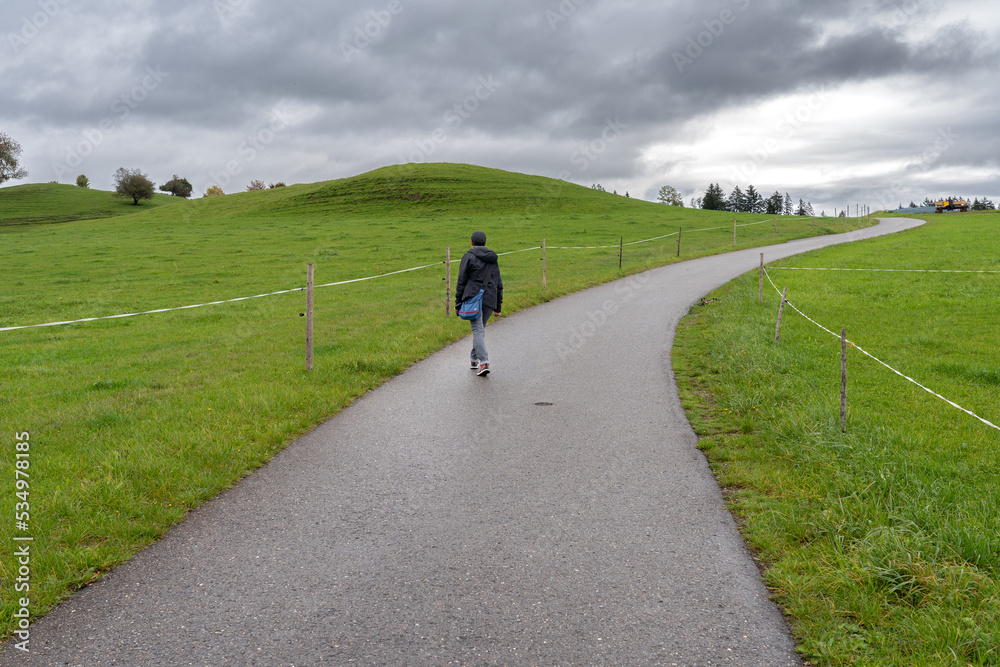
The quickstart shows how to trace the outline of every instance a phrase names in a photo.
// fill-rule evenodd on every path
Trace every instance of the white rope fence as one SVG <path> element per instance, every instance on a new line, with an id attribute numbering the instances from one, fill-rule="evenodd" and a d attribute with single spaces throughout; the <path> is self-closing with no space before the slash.
<path id="1" fill-rule="evenodd" d="M 932 390 L 871 354 L 852 341 L 848 340 L 850 346 L 889 370 L 915 385 L 926 392 L 978 420 L 984 424 L 1000 432 L 1000 427 Z M 784 303 L 808 321 L 839 340 L 842 336 L 830 330 L 807 315 L 785 298 Z M 768 271 L 780 267 L 766 267 L 764 272 L 772 286 L 780 297 L 781 293 L 772 279 Z"/>
<path id="2" fill-rule="evenodd" d="M 610 245 L 592 246 L 549 246 L 548 249 L 555 250 L 607 249 L 611 249 L 642 244 L 664 239 L 679 235 L 680 232 L 674 232 L 664 235 L 648 239 L 626 243 Z M 686 233 L 694 233 L 720 230 L 722 229 L 729 230 L 734 228 L 728 225 L 727 226 L 690 230 Z M 773 221 L 769 219 L 764 221 L 735 225 L 736 228 L 754 226 Z"/>
<path id="3" fill-rule="evenodd" d="M 857 272 L 920 273 L 970 274 L 1000 274 L 1000 270 L 956 270 L 934 269 L 879 269 L 857 268 L 833 268 L 811 267 L 767 267 L 772 270 L 826 271 Z"/>

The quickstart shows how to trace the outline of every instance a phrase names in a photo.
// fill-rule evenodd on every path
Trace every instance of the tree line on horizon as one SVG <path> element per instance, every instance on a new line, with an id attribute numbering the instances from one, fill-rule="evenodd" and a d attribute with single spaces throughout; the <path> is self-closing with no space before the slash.
<path id="1" fill-rule="evenodd" d="M 815 212 L 811 203 L 800 198 L 797 207 L 789 193 L 776 191 L 766 198 L 751 184 L 744 190 L 737 184 L 727 197 L 720 184 L 716 183 L 709 185 L 704 195 L 700 197 L 693 197 L 690 201 L 691 208 L 739 213 L 747 213 L 773 215 L 815 216 Z M 658 201 L 668 205 L 683 207 L 685 206 L 682 196 L 673 186 L 665 185 L 659 190 Z M 825 217 L 825 211 L 820 215 Z"/>

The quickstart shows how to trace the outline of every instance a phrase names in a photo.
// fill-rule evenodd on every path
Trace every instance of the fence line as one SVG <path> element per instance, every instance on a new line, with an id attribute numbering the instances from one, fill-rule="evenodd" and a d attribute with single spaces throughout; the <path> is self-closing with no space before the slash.
<path id="1" fill-rule="evenodd" d="M 1000 431 L 1000 427 L 932 390 L 884 362 L 848 339 L 850 346 L 889 370 L 915 385 L 926 392 L 947 403 L 953 407 L 973 417 L 993 429 Z M 805 319 L 837 339 L 841 339 L 842 335 L 832 331 L 807 315 L 789 301 L 785 300 L 786 304 Z M 780 291 L 770 276 L 766 267 L 765 274 L 774 289 L 780 295 Z"/>
<path id="2" fill-rule="evenodd" d="M 11 331 L 60 326 L 134 317 L 180 311 L 238 302 L 306 291 L 306 286 L 263 294 L 216 301 L 171 308 L 166 308 L 107 316 L 85 318 L 74 320 L 52 322 L 40 324 L 5 327 L 0 327 L 0 333 Z M 367 277 L 334 282 L 315 286 L 315 289 L 338 286 L 374 280 L 442 265 L 443 261 Z M 629 246 L 647 243 L 678 235 L 678 231 L 661 236 L 622 245 Z M 602 249 L 617 248 L 621 246 L 609 245 L 610 246 L 568 247 L 557 247 L 549 246 L 549 249 Z M 532 251 L 541 250 L 540 246 L 497 254 L 500 256 L 505 256 Z M 689 233 L 729 229 L 729 225 L 722 227 L 716 227 L 689 231 Z M 743 224 L 737 227 L 753 226 L 772 221 L 768 219 L 760 222 Z M 450 262 L 454 263 L 462 260 L 457 259 Z"/>
<path id="3" fill-rule="evenodd" d="M 776 267 L 767 267 L 772 270 L 790 270 L 813 271 L 831 271 L 854 272 L 889 272 L 912 273 L 944 273 L 967 274 L 1000 274 L 1000 270 L 954 270 L 932 269 L 877 269 L 855 268 L 832 268 L 810 267 Z"/>
<path id="4" fill-rule="evenodd" d="M 658 237 L 616 245 L 588 246 L 546 246 L 550 249 L 572 250 L 579 249 L 610 249 L 630 246 L 647 243 L 679 235 L 679 232 L 673 232 Z M 732 228 L 726 224 L 726 226 L 691 230 L 687 233 L 694 233 L 724 229 L 728 230 Z M 745 227 L 758 225 L 773 221 L 770 219 L 758 222 L 735 225 L 738 227 Z"/>

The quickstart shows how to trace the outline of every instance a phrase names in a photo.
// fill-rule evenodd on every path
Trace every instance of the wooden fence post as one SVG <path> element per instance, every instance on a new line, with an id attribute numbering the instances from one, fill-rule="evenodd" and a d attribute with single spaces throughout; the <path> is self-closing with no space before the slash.
<path id="1" fill-rule="evenodd" d="M 677 248 L 677 257 L 680 257 L 681 253 L 681 245 L 682 227 L 679 227 L 678 237 Z"/>
<path id="2" fill-rule="evenodd" d="M 623 252 L 623 237 L 624 236 L 620 237 L 620 243 L 619 264 L 619 268 L 620 272 L 622 270 Z"/>
<path id="3" fill-rule="evenodd" d="M 784 305 L 786 301 L 788 287 L 786 286 L 783 291 L 782 296 L 781 303 L 779 307 L 779 311 L 777 320 L 777 324 L 775 338 L 775 343 L 779 342 L 781 325 Z"/>
<path id="4" fill-rule="evenodd" d="M 842 432 L 846 433 L 847 383 L 847 348 L 846 329 L 842 329 L 842 371 L 841 394 L 841 422 Z"/>
<path id="5" fill-rule="evenodd" d="M 760 252 L 760 261 L 759 284 L 759 304 L 762 304 L 762 300 L 764 281 L 764 254 Z"/>
<path id="6" fill-rule="evenodd" d="M 547 289 L 547 276 L 546 245 L 546 241 L 543 237 L 542 244 L 542 281 L 543 289 Z"/>
<path id="7" fill-rule="evenodd" d="M 736 246 L 737 230 L 737 221 L 738 220 L 734 219 L 733 228 L 733 244 L 734 248 Z"/>
<path id="8" fill-rule="evenodd" d="M 451 262 L 450 247 L 446 247 L 446 258 L 445 262 L 446 266 L 446 275 L 445 279 L 446 283 L 446 317 L 450 317 L 452 313 L 453 309 L 451 301 L 450 283 L 451 279 Z"/>
<path id="9" fill-rule="evenodd" d="M 309 264 L 307 270 L 307 299 L 306 322 L 306 367 L 307 371 L 313 371 L 313 334 L 314 312 L 314 264 Z"/>

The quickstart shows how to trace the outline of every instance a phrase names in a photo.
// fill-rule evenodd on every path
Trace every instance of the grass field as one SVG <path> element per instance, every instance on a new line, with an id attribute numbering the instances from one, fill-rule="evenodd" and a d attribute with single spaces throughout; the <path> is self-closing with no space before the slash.
<path id="1" fill-rule="evenodd" d="M 30 528 L 32 542 L 31 609 L 36 616 L 159 537 L 188 511 L 236 482 L 293 440 L 368 391 L 444 345 L 468 335 L 468 324 L 446 316 L 443 257 L 447 246 L 458 260 L 472 231 L 484 229 L 494 250 L 507 253 L 541 245 L 615 245 L 684 230 L 681 260 L 733 249 L 732 214 L 680 209 L 625 198 L 553 180 L 461 165 L 386 168 L 350 179 L 148 207 L 130 216 L 48 224 L 97 210 L 81 198 L 108 195 L 60 186 L 28 186 L 0 189 L 0 218 L 34 219 L 37 224 L 0 227 L 0 328 L 170 308 L 303 287 L 308 263 L 315 264 L 318 285 L 441 262 L 438 267 L 367 282 L 316 290 L 315 371 L 304 371 L 304 296 L 301 292 L 189 310 L 55 327 L 0 332 L 0 433 L 4 434 L 2 465 L 13 475 L 17 433 L 30 434 Z M 622 272 L 617 249 L 548 251 L 548 290 L 542 290 L 540 251 L 504 256 L 505 315 L 578 289 L 676 260 L 677 238 L 625 247 Z M 864 226 L 864 221 L 782 219 L 738 228 L 738 248 Z M 9 635 L 15 606 L 13 545 L 15 488 L 7 483 L 2 490 L 0 634 Z M 51 194 L 82 199 L 60 208 Z M 737 223 L 747 226 L 768 216 L 740 216 Z"/>
<path id="2" fill-rule="evenodd" d="M 765 579 L 793 620 L 802 654 L 818 665 L 999 665 L 1000 656 L 1000 433 L 851 349 L 848 355 L 848 429 L 840 430 L 841 327 L 853 343 L 950 400 L 1000 425 L 1000 302 L 1000 261 L 996 241 L 1000 214 L 930 215 L 926 226 L 897 235 L 813 252 L 777 263 L 769 272 L 778 288 L 789 287 L 788 301 L 838 335 L 833 337 L 786 307 L 780 343 L 773 343 L 780 295 L 767 283 L 764 305 L 758 305 L 758 277 L 755 271 L 715 292 L 713 304 L 695 308 L 678 330 L 673 357 L 684 404 L 748 540 L 769 567 Z M 787 270 L 778 267 L 980 270 L 998 273 L 831 272 Z"/>
<path id="3" fill-rule="evenodd" d="M 0 234 L 17 230 L 22 226 L 64 222 L 76 220 L 95 219 L 134 214 L 138 211 L 166 205 L 184 203 L 183 199 L 157 193 L 152 200 L 145 200 L 137 206 L 129 199 L 117 198 L 110 192 L 82 188 L 75 186 L 55 184 L 33 184 L 2 189 L 0 195 Z"/>

